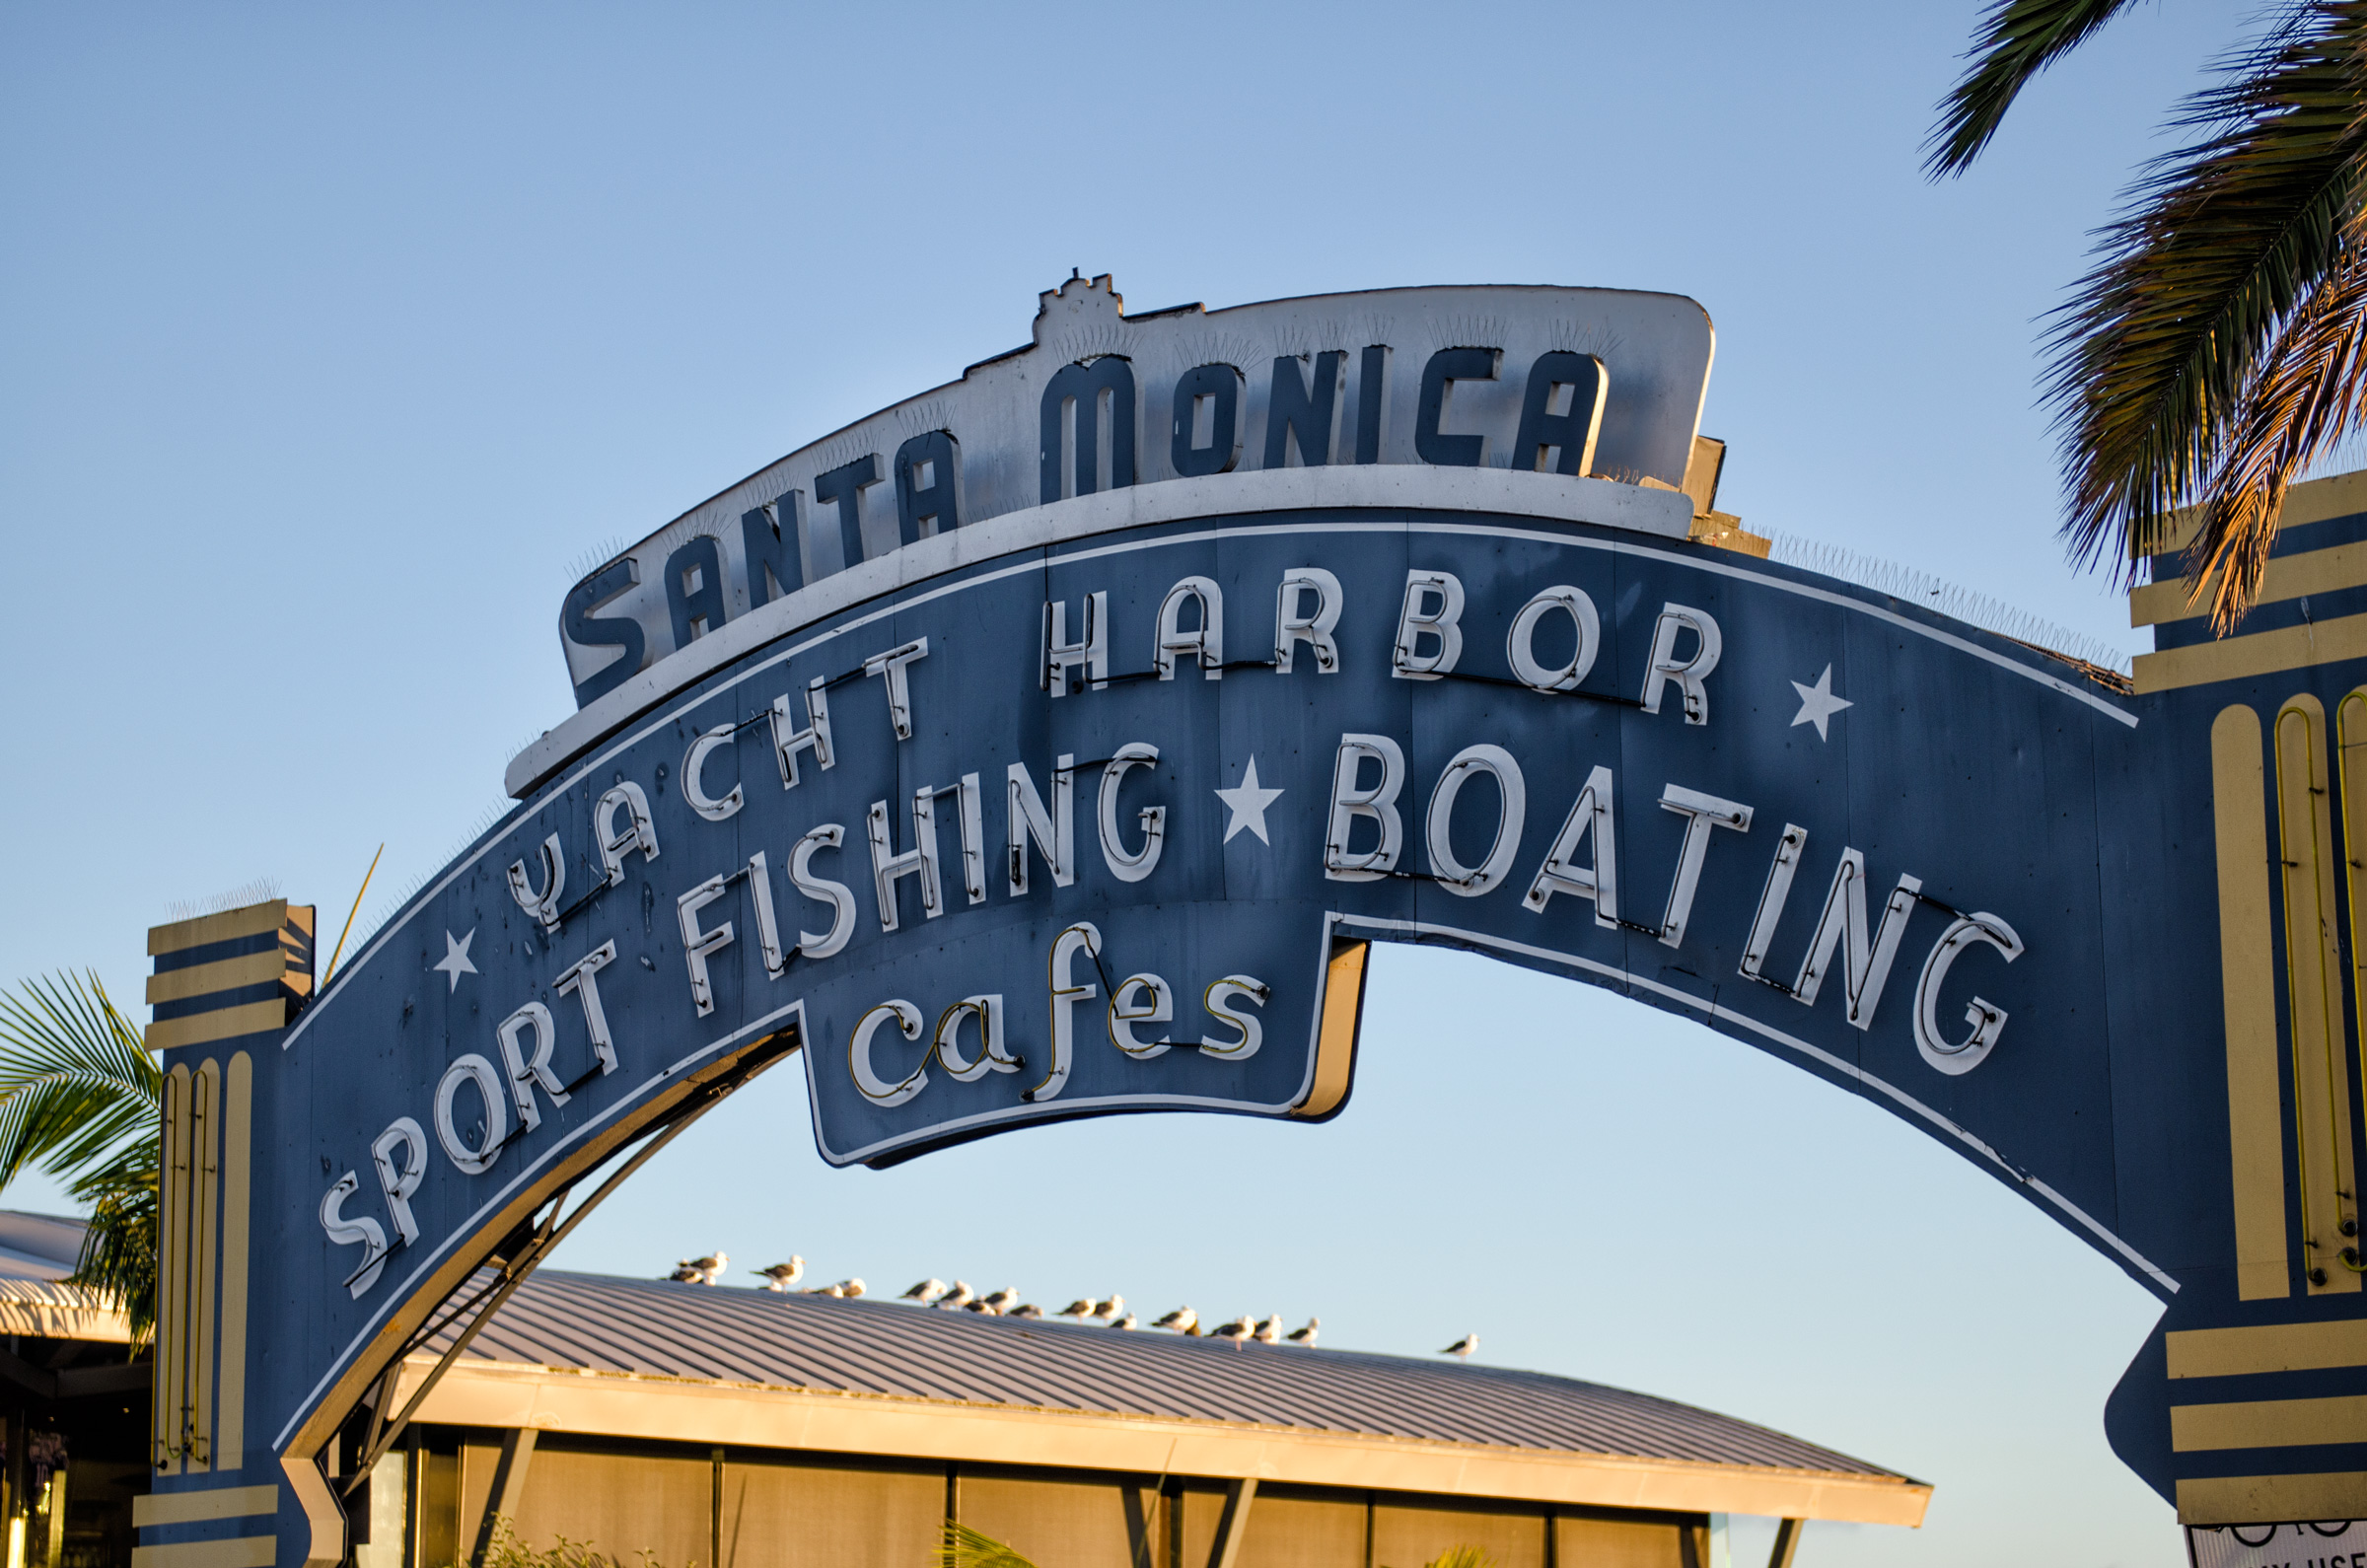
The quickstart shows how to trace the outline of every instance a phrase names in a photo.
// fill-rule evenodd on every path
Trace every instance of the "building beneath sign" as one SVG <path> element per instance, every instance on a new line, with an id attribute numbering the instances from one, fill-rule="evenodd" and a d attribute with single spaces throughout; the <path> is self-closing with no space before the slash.
<path id="1" fill-rule="evenodd" d="M 1502 1568 L 1706 1568 L 1710 1517 L 1732 1513 L 1916 1526 L 1930 1486 L 1786 1435 L 1701 1409 L 1599 1385 L 1482 1366 L 984 1317 L 878 1303 L 544 1272 L 530 1279 L 437 1382 L 402 1440 L 348 1496 L 350 1568 L 447 1568 L 479 1560 L 498 1514 L 532 1546 L 566 1538 L 650 1568 L 924 1568 L 949 1517 L 1016 1546 L 1045 1568 L 1415 1568 L 1453 1545 L 1478 1545 Z M 125 1319 L 62 1281 L 80 1251 L 79 1221 L 0 1212 L 0 1392 L 8 1568 L 132 1568 L 135 1518 L 149 1511 L 143 1443 L 152 1374 L 147 1352 L 128 1359 Z M 414 1354 L 394 1399 L 406 1403 L 453 1341 L 449 1331 Z"/>
<path id="2" fill-rule="evenodd" d="M 742 1568 L 922 1568 L 948 1517 L 1015 1546 L 1044 1568 L 1412 1568 L 1459 1544 L 1480 1546 L 1503 1568 L 1700 1568 L 1713 1514 L 1918 1525 L 1930 1486 L 1763 1427 L 1645 1395 L 1532 1372 L 977 1316 L 891 1304 L 543 1272 L 530 1279 L 429 1390 L 413 1427 L 349 1495 L 356 1568 L 437 1568 L 480 1553 L 502 1515 L 533 1547 L 565 1536 L 621 1559 Z M 393 1403 L 408 1402 L 451 1343 L 449 1333 L 413 1353 Z"/>
<path id="3" fill-rule="evenodd" d="M 91 1292 L 62 1282 L 77 1266 L 85 1227 L 78 1220 L 0 1210 L 0 1513 L 6 1516 L 6 1568 L 109 1568 L 132 1560 L 135 1499 L 147 1489 L 145 1446 L 151 1380 L 146 1354 L 131 1358 L 126 1318 Z"/>

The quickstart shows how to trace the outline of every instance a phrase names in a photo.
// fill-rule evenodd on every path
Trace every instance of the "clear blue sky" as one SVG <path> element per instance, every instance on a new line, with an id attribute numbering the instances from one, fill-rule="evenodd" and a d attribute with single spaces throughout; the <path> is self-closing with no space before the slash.
<path id="1" fill-rule="evenodd" d="M 0 10 L 0 658 L 8 897 L 0 905 L 0 981 L 80 964 L 136 998 L 148 924 L 258 876 L 340 916 L 377 843 L 389 845 L 362 921 L 371 926 L 501 804 L 502 763 L 571 706 L 553 624 L 571 571 L 794 447 L 1024 339 L 1038 289 L 1109 270 L 1135 309 L 1424 282 L 1544 282 L 1676 290 L 1702 301 L 1720 331 L 1704 430 L 1732 442 L 1722 504 L 1754 527 L 1894 557 L 2128 648 L 2124 605 L 2061 563 L 2050 442 L 2034 402 L 2039 331 L 2168 107 L 2251 14 L 2227 3 L 2140 8 L 2040 85 L 1972 178 L 1936 188 L 1917 176 L 1917 147 L 1975 18 L 1973 5 L 1504 5 L 652 7 L 12 5 Z M 1449 955 L 1396 953 L 1380 964 L 1358 1098 L 1328 1128 L 1147 1117 L 1023 1133 L 880 1174 L 822 1169 L 787 1073 L 727 1105 L 571 1243 L 566 1265 L 647 1275 L 716 1246 L 753 1267 L 791 1251 L 893 1290 L 931 1272 L 1049 1298 L 1120 1290 L 1141 1306 L 1323 1315 L 1327 1343 L 1421 1354 L 1476 1328 L 1488 1359 L 1637 1387 L 1774 1424 L 1938 1483 L 1924 1531 L 1813 1528 L 1804 1564 L 2181 1563 L 2172 1516 L 2108 1452 L 2101 1403 L 2156 1316 L 2150 1298 L 2022 1201 L 1890 1117 L 1735 1043 L 1597 992 Z M 1737 1562 L 1764 1557 L 1766 1529 L 1743 1527 Z"/>

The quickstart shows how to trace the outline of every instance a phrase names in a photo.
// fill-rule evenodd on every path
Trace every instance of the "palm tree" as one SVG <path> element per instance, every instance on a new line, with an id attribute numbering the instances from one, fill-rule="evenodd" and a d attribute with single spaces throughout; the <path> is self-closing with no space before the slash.
<path id="1" fill-rule="evenodd" d="M 2188 100 L 2171 117 L 2187 144 L 2147 165 L 2047 337 L 2052 361 L 2043 388 L 2059 432 L 2067 506 L 2063 531 L 2075 560 L 2130 572 L 2136 556 L 2169 548 L 2188 508 L 2197 527 L 2183 560 L 2191 595 L 2208 599 L 2216 631 L 2230 631 L 2257 596 L 2288 486 L 2367 417 L 2367 0 L 2288 0 L 2265 33 L 2217 62 L 2215 84 Z M 2088 39 L 2131 0 L 1996 0 L 1984 14 L 1969 70 L 1942 105 L 1926 167 L 1935 178 L 1963 173 L 1988 144 L 2020 90 L 2048 65 Z"/>
<path id="2" fill-rule="evenodd" d="M 95 973 L 23 982 L 16 994 L 0 991 L 0 1191 L 31 1167 L 67 1181 L 70 1197 L 92 1206 L 92 1219 L 72 1281 L 114 1297 L 126 1313 L 135 1348 L 153 1332 L 156 1306 L 158 1160 L 162 1074 L 144 1045 L 141 1031 L 117 1010 Z"/>

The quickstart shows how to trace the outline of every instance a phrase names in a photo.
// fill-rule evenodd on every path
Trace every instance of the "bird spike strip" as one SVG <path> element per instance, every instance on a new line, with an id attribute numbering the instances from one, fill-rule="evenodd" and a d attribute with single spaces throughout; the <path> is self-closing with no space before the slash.
<path id="1" fill-rule="evenodd" d="M 1847 581 L 2048 652 L 2111 672 L 2125 679 L 2131 671 L 2130 656 L 2106 643 L 1922 570 L 1841 546 L 1786 533 L 1775 534 L 1770 560 Z"/>

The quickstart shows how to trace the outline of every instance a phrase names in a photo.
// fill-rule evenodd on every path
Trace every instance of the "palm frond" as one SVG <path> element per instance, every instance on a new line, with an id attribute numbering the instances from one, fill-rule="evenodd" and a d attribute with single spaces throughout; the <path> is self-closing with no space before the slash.
<path id="1" fill-rule="evenodd" d="M 69 1189 L 74 1200 L 91 1204 L 92 1214 L 75 1273 L 68 1280 L 111 1295 L 125 1310 L 134 1350 L 148 1341 L 153 1334 L 157 1297 L 159 1179 L 156 1141 L 150 1140 L 130 1146 L 103 1166 L 80 1176 Z"/>
<path id="2" fill-rule="evenodd" d="M 2346 237 L 2367 187 L 2367 0 L 2320 1 L 2285 30 L 2277 46 L 2246 56 L 2259 65 L 2189 101 L 2184 121 L 2208 131 L 2196 145 L 2157 162 L 2132 192 L 2132 209 L 2107 232 L 2103 257 L 2057 316 L 2045 398 L 2054 411 L 2065 463 L 2068 511 L 2063 530 L 2076 559 L 2130 571 L 2134 554 L 2159 550 L 2178 511 L 2204 500 L 2218 474 L 2241 471 L 2228 461 L 2252 390 L 2262 387 L 2274 344 L 2328 278 L 2344 265 Z M 2257 574 L 2228 579 L 2240 603 Z"/>
<path id="3" fill-rule="evenodd" d="M 155 1132 L 162 1090 L 162 1073 L 143 1045 L 139 1030 L 115 1008 L 96 974 L 26 980 L 14 994 L 0 990 L 0 1190 L 33 1164 L 66 1176 L 103 1160 L 120 1144 Z"/>
<path id="4" fill-rule="evenodd" d="M 2290 315 L 2230 420 L 2232 431 L 2200 501 L 2195 537 L 2185 554 L 2190 599 L 2208 595 L 2215 630 L 2231 631 L 2259 591 L 2287 491 L 2297 476 L 2358 427 L 2367 413 L 2367 247 L 2355 238 L 2345 243 L 2340 260 Z"/>
<path id="5" fill-rule="evenodd" d="M 96 973 L 27 980 L 13 993 L 0 991 L 0 1190 L 33 1165 L 68 1180 L 70 1196 L 93 1209 L 73 1282 L 113 1295 L 125 1309 L 135 1347 L 152 1337 L 156 1304 L 159 1128 L 163 1078 L 137 1028 L 115 1007 Z"/>
<path id="6" fill-rule="evenodd" d="M 945 1522 L 937 1568 L 1036 1568 L 1031 1560 L 1007 1544 L 949 1518 Z"/>
<path id="7" fill-rule="evenodd" d="M 1983 17 L 1982 31 L 1970 54 L 1974 62 L 1940 106 L 1941 118 L 1927 142 L 1926 173 L 1934 178 L 1962 174 L 1990 142 L 2019 92 L 2045 67 L 2086 40 L 2132 0 L 1995 0 Z"/>

